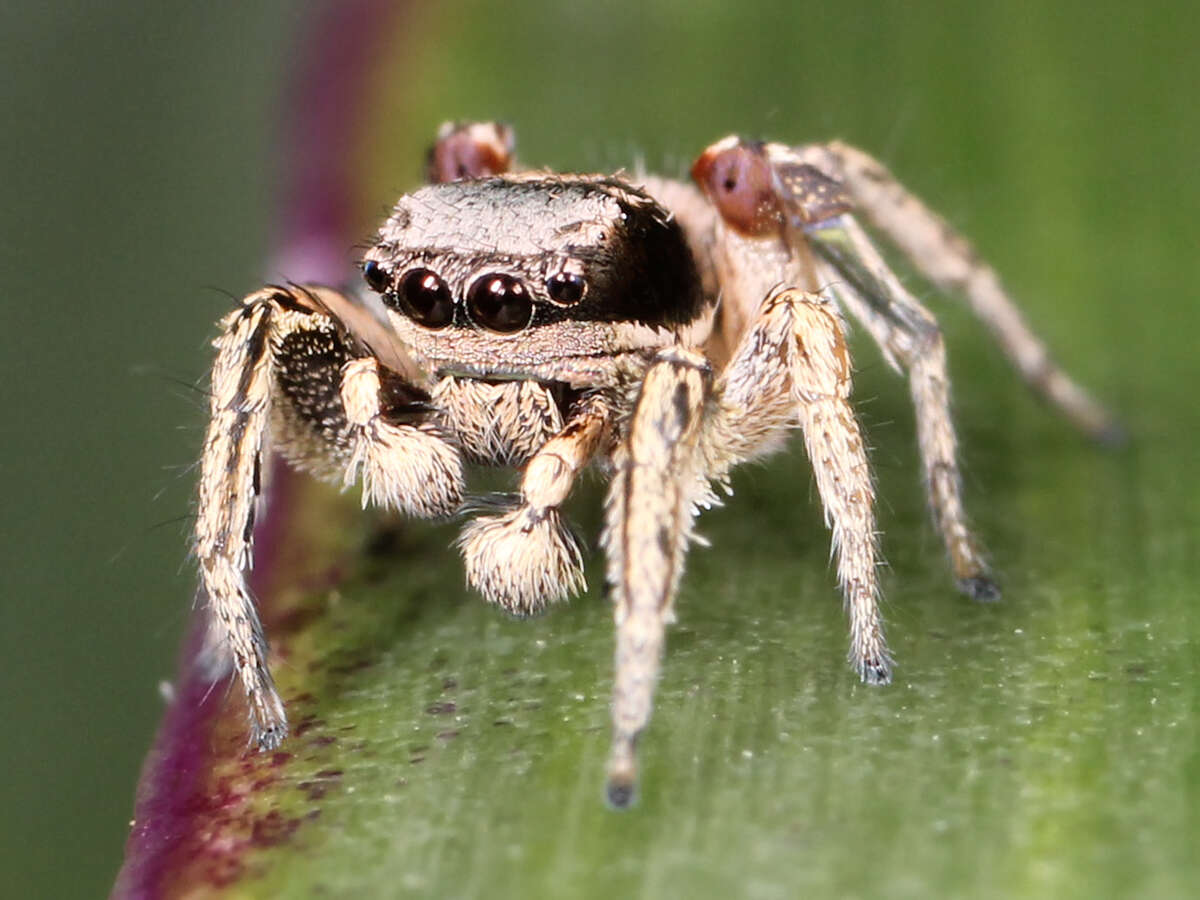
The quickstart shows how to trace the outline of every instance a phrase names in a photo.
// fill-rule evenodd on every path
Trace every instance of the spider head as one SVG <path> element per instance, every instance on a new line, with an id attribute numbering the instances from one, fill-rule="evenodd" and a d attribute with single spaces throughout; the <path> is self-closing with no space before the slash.
<path id="1" fill-rule="evenodd" d="M 617 178 L 534 176 L 497 177 L 431 185 L 401 198 L 362 265 L 367 287 L 381 297 L 391 325 L 403 341 L 435 368 L 456 373 L 540 377 L 543 365 L 575 357 L 609 357 L 670 342 L 672 334 L 702 318 L 707 312 L 694 262 L 681 229 L 653 199 Z"/>

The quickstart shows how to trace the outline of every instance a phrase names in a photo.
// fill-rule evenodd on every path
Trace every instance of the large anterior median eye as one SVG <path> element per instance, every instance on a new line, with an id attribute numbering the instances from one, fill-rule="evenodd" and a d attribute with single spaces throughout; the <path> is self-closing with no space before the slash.
<path id="1" fill-rule="evenodd" d="M 533 309 L 532 299 L 523 283 L 518 279 L 506 274 L 489 274 L 481 277 L 471 287 L 467 296 L 467 309 L 472 320 L 485 328 L 502 333 L 512 333 L 525 328 L 531 321 Z"/>
<path id="2" fill-rule="evenodd" d="M 397 295 L 400 302 L 400 311 L 412 318 L 417 324 L 431 328 L 441 328 L 450 324 L 453 318 L 454 304 L 449 289 L 439 276 L 429 269 L 419 268 L 406 273 L 399 285 Z"/>

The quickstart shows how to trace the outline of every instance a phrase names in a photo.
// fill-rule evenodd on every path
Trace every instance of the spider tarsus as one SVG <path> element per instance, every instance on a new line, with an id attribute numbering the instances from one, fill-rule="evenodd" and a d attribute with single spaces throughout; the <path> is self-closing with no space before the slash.
<path id="1" fill-rule="evenodd" d="M 610 807 L 616 810 L 628 809 L 633 803 L 636 795 L 634 783 L 629 777 L 622 775 L 614 775 L 609 777 L 606 787 L 606 799 Z"/>
<path id="2" fill-rule="evenodd" d="M 992 603 L 997 602 L 1003 597 L 998 585 L 991 577 L 984 575 L 979 575 L 967 578 L 960 579 L 957 584 L 959 591 L 979 603 Z"/>
<path id="3" fill-rule="evenodd" d="M 286 721 L 281 721 L 264 727 L 256 723 L 252 723 L 250 744 L 260 752 L 268 752 L 277 749 L 287 737 L 288 729 Z"/>
<path id="4" fill-rule="evenodd" d="M 860 676 L 863 683 L 873 685 L 886 685 L 892 682 L 891 663 L 886 660 L 864 660 L 860 667 Z"/>
<path id="5" fill-rule="evenodd" d="M 1097 444 L 1108 449 L 1119 449 L 1128 445 L 1130 441 L 1129 431 L 1120 423 L 1115 421 L 1110 421 L 1092 433 L 1091 437 Z"/>

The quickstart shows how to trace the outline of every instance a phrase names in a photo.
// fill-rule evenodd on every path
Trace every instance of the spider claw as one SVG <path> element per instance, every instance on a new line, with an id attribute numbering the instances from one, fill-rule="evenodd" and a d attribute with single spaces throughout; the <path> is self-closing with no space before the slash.
<path id="1" fill-rule="evenodd" d="M 605 791 L 607 802 L 614 809 L 620 810 L 629 808 L 636 800 L 636 776 L 637 770 L 635 752 L 636 737 L 631 737 L 626 733 L 615 738 L 609 761 Z"/>
<path id="2" fill-rule="evenodd" d="M 1095 442 L 1108 449 L 1119 449 L 1127 446 L 1130 441 L 1129 431 L 1119 422 L 1110 420 L 1090 435 Z"/>
<path id="3" fill-rule="evenodd" d="M 251 724 L 249 744 L 260 752 L 268 752 L 277 749 L 288 736 L 288 726 L 286 720 L 266 724 L 265 726 L 255 722 Z"/>
<path id="4" fill-rule="evenodd" d="M 862 683 L 873 685 L 886 685 L 892 682 L 891 663 L 885 659 L 869 659 L 862 662 L 860 668 L 860 675 Z"/>
<path id="5" fill-rule="evenodd" d="M 982 575 L 961 579 L 957 583 L 958 589 L 964 594 L 977 602 L 984 603 L 993 603 L 1001 600 L 1002 594 L 998 584 L 990 577 Z"/>
<path id="6" fill-rule="evenodd" d="M 610 776 L 606 786 L 606 798 L 609 805 L 616 810 L 623 810 L 629 808 L 634 802 L 636 794 L 633 782 L 617 776 Z"/>

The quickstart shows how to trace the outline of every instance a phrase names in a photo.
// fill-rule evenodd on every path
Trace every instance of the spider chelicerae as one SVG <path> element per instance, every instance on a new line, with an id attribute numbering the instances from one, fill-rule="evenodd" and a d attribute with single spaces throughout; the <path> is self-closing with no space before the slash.
<path id="1" fill-rule="evenodd" d="M 608 797 L 618 807 L 631 802 L 636 776 L 635 743 L 648 722 L 668 624 L 697 510 L 715 502 L 734 466 L 780 448 L 799 425 L 835 548 L 837 576 L 850 622 L 850 662 L 866 683 L 887 683 L 892 665 L 879 614 L 874 490 L 864 443 L 850 400 L 851 366 L 842 317 L 858 321 L 910 384 L 928 501 L 960 590 L 979 600 L 999 595 L 964 513 L 943 341 L 936 322 L 886 265 L 856 216 L 891 240 L 934 285 L 963 295 L 1025 379 L 1087 434 L 1104 441 L 1120 434 L 1113 418 L 1054 364 L 988 267 L 962 237 L 898 183 L 878 161 L 841 142 L 794 147 L 726 137 L 701 153 L 687 182 L 648 175 L 564 175 L 515 165 L 511 130 L 493 123 L 444 125 L 429 156 L 429 185 L 400 198 L 362 261 L 362 286 L 349 292 L 316 285 L 273 286 L 251 294 L 222 321 L 212 376 L 211 418 L 203 449 L 195 542 L 213 641 L 235 668 L 247 694 L 252 744 L 273 749 L 287 736 L 286 714 L 268 668 L 267 646 L 246 580 L 266 452 L 275 450 L 299 468 L 362 487 L 363 501 L 423 518 L 469 515 L 459 541 L 468 581 L 487 601 L 518 615 L 532 614 L 583 589 L 583 552 L 560 512 L 579 471 L 592 462 L 610 477 L 603 538 L 617 629 Z M 470 499 L 463 479 L 466 462 L 519 469 L 519 493 Z"/>

